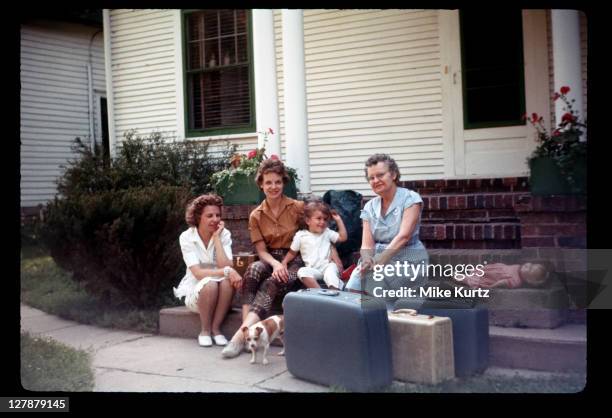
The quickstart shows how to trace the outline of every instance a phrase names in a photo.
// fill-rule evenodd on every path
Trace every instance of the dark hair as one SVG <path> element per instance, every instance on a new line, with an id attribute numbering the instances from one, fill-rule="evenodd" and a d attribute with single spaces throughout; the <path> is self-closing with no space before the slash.
<path id="1" fill-rule="evenodd" d="M 287 184 L 290 179 L 287 171 L 284 165 L 281 160 L 275 159 L 266 159 L 261 162 L 256 173 L 255 180 L 258 186 L 261 187 L 263 182 L 263 174 L 273 173 L 277 174 L 282 177 L 283 184 Z"/>
<path id="2" fill-rule="evenodd" d="M 395 160 L 387 154 L 375 154 L 370 156 L 366 162 L 364 171 L 367 181 L 367 168 L 368 168 L 377 164 L 380 162 L 384 162 L 387 166 L 389 170 L 392 174 L 396 174 L 395 182 L 398 186 L 400 184 L 399 180 L 401 175 L 397 164 Z"/>
<path id="3" fill-rule="evenodd" d="M 217 206 L 221 211 L 223 204 L 222 198 L 214 194 L 206 194 L 196 197 L 195 199 L 188 203 L 185 214 L 185 218 L 186 222 L 189 226 L 197 227 L 199 224 L 201 216 L 206 206 Z"/>

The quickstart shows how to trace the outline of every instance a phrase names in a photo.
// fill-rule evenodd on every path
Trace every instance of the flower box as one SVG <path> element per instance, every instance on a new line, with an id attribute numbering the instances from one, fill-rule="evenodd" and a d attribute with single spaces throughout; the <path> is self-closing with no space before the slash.
<path id="1" fill-rule="evenodd" d="M 232 173 L 233 183 L 232 187 L 228 187 L 229 177 L 222 179 L 218 186 L 218 193 L 223 197 L 224 205 L 230 206 L 235 205 L 258 205 L 265 199 L 265 195 L 258 186 L 255 181 L 254 176 L 247 176 L 241 173 Z M 294 180 L 291 179 L 284 187 L 283 192 L 286 196 L 297 199 L 297 188 Z"/>
<path id="2" fill-rule="evenodd" d="M 529 164 L 531 172 L 530 177 L 530 190 L 533 195 L 557 195 L 580 194 L 586 194 L 586 157 L 576 161 L 573 168 L 574 178 L 572 182 L 568 181 L 553 158 L 549 157 L 538 157 L 530 159 Z"/>

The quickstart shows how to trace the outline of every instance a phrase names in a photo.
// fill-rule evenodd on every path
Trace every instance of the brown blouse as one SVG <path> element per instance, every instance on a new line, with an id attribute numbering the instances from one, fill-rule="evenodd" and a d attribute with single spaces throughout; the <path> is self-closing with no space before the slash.
<path id="1" fill-rule="evenodd" d="M 304 202 L 296 200 L 283 196 L 278 217 L 276 218 L 265 200 L 256 208 L 252 211 L 249 217 L 249 227 L 250 237 L 253 244 L 264 239 L 267 249 L 288 249 L 299 226 L 299 222 L 303 216 Z"/>

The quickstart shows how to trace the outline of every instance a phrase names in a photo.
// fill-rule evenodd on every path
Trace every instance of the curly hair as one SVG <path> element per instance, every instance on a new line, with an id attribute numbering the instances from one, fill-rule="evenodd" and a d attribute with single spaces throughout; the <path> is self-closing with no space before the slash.
<path id="1" fill-rule="evenodd" d="M 185 214 L 185 218 L 186 222 L 189 226 L 196 227 L 199 225 L 200 219 L 203 212 L 206 206 L 217 206 L 221 211 L 223 204 L 223 200 L 220 196 L 213 194 L 205 194 L 197 197 L 188 203 Z"/>
<path id="2" fill-rule="evenodd" d="M 263 174 L 273 173 L 277 174 L 282 177 L 283 184 L 287 184 L 290 179 L 287 171 L 282 161 L 275 159 L 266 159 L 260 163 L 256 175 L 255 180 L 258 186 L 261 187 L 263 182 Z"/>
<path id="3" fill-rule="evenodd" d="M 398 166 L 396 162 L 392 157 L 387 154 L 375 154 L 370 156 L 366 162 L 364 171 L 367 180 L 368 173 L 366 169 L 377 164 L 380 162 L 384 162 L 387 166 L 389 170 L 392 174 L 396 174 L 395 182 L 398 186 L 400 183 L 400 178 L 401 174 Z"/>

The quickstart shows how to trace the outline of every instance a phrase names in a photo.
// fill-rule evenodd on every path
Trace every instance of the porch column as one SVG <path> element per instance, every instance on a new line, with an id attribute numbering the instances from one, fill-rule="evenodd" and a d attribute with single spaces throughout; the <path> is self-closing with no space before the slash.
<path id="1" fill-rule="evenodd" d="M 570 100 L 575 99 L 573 107 L 578 112 L 580 119 L 584 118 L 584 113 L 582 85 L 581 53 L 580 32 L 580 21 L 579 12 L 575 10 L 556 10 L 551 10 L 553 54 L 554 76 L 554 83 L 555 91 L 559 91 L 560 87 L 565 86 L 569 86 L 571 90 L 569 94 Z M 555 101 L 555 107 L 556 125 L 560 122 L 563 114 L 566 112 L 562 110 L 564 103 L 560 100 Z"/>
<path id="2" fill-rule="evenodd" d="M 267 135 L 266 155 L 276 154 L 280 157 L 281 150 L 280 141 L 276 65 L 273 10 L 269 9 L 253 9 L 252 13 L 253 33 L 254 65 L 256 117 L 256 128 L 258 132 L 265 132 L 271 127 L 275 133 Z M 264 134 L 258 133 L 258 147 L 264 146 Z"/>
<path id="3" fill-rule="evenodd" d="M 282 15 L 283 68 L 284 80 L 285 135 L 286 147 L 285 159 L 288 165 L 296 169 L 301 179 L 299 188 L 301 193 L 311 193 L 309 162 L 306 90 L 304 46 L 303 13 L 301 9 L 283 10 Z"/>

